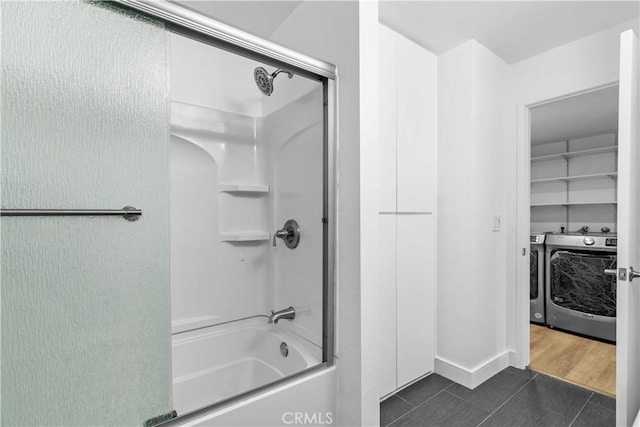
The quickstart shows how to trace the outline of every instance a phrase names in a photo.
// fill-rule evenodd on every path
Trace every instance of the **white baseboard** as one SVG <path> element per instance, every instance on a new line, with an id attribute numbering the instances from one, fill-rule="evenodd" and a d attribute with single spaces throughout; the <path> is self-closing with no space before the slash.
<path id="1" fill-rule="evenodd" d="M 472 390 L 505 368 L 509 366 L 513 356 L 511 351 L 506 351 L 471 369 L 466 368 L 455 363 L 438 356 L 435 359 L 435 372 L 450 380 L 462 385 Z"/>

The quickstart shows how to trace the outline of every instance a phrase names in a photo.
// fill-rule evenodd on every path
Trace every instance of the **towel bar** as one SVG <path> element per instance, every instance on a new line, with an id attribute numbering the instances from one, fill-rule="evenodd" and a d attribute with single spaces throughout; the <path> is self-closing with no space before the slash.
<path id="1" fill-rule="evenodd" d="M 121 209 L 113 210 L 99 209 L 95 210 L 91 209 L 0 209 L 0 216 L 106 216 L 120 216 L 129 221 L 137 221 L 142 214 L 142 210 L 136 208 L 131 206 L 126 206 Z"/>

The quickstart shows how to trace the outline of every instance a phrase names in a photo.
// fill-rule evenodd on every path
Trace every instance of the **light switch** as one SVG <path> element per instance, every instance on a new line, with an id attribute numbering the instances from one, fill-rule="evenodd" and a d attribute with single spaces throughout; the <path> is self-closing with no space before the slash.
<path id="1" fill-rule="evenodd" d="M 493 231 L 500 231 L 501 229 L 501 216 L 499 215 L 494 215 L 493 218 Z"/>

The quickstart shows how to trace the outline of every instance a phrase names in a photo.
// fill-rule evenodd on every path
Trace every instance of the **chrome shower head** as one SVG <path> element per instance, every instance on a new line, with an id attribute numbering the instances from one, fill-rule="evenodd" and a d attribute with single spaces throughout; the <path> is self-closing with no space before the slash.
<path id="1" fill-rule="evenodd" d="M 259 90 L 264 94 L 268 96 L 272 95 L 273 89 L 273 77 L 262 67 L 257 67 L 254 71 L 254 78 Z"/>
<path id="2" fill-rule="evenodd" d="M 254 79 L 259 90 L 265 95 L 270 96 L 273 92 L 273 80 L 278 74 L 283 72 L 288 74 L 289 79 L 293 78 L 293 74 L 291 71 L 278 69 L 273 73 L 269 74 L 265 68 L 261 67 L 257 67 L 254 71 Z"/>

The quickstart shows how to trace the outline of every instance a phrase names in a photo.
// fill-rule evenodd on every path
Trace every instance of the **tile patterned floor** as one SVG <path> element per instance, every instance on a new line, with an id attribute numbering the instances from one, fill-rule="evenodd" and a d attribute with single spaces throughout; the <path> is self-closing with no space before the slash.
<path id="1" fill-rule="evenodd" d="M 615 426 L 615 400 L 604 396 L 529 370 L 521 370 L 509 367 L 499 373 L 472 391 L 441 376 L 433 374 L 390 397 L 380 404 L 380 425 L 396 427 L 404 426 L 465 427 L 481 426 L 486 427 L 541 427 L 560 426 L 585 427 L 589 426 L 600 427 Z"/>

